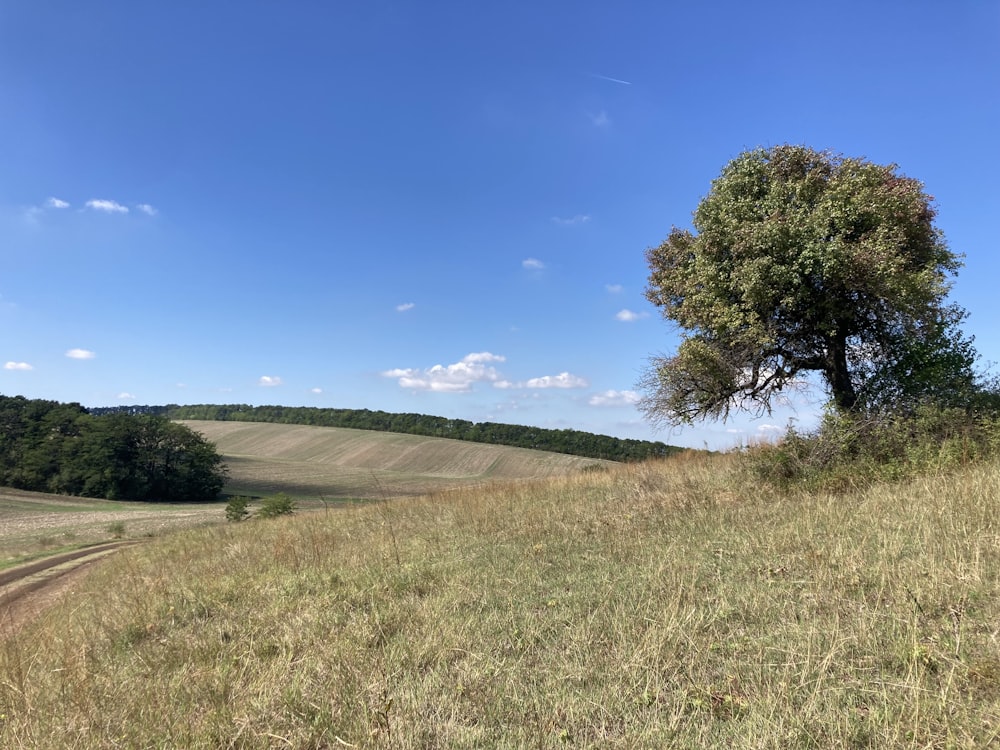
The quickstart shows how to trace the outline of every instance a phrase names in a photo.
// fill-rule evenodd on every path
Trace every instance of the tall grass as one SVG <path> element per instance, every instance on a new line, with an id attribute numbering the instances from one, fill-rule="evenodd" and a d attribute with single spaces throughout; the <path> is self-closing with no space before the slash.
<path id="1" fill-rule="evenodd" d="M 200 748 L 657 747 L 984 747 L 1000 742 L 1000 467 L 992 464 L 846 494 L 777 492 L 749 484 L 734 457 L 671 460 L 531 484 L 500 484 L 425 498 L 185 532 L 117 555 L 45 618 L 0 647 L 0 747 L 186 747 Z"/>

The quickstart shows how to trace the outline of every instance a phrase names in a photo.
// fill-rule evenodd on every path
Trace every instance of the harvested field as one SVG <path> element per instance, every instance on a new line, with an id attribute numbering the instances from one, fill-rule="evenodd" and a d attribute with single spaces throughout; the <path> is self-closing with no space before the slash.
<path id="1" fill-rule="evenodd" d="M 183 423 L 215 443 L 230 469 L 227 492 L 263 495 L 281 490 L 294 495 L 333 498 L 375 498 L 419 495 L 443 489 L 487 482 L 565 476 L 595 465 L 614 465 L 610 462 L 555 453 L 437 438 L 349 429 L 266 423 L 185 421 Z"/>

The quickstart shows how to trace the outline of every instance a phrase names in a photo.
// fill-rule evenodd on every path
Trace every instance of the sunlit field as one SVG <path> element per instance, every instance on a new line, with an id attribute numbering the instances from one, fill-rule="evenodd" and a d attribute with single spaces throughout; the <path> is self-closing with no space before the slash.
<path id="1" fill-rule="evenodd" d="M 4 747 L 399 748 L 454 747 L 872 747 L 988 747 L 1000 739 L 1000 471 L 995 463 L 845 494 L 776 493 L 747 484 L 735 456 L 683 458 L 524 483 L 498 483 L 422 497 L 181 532 L 119 553 L 85 579 L 75 591 L 0 650 L 0 738 Z"/>

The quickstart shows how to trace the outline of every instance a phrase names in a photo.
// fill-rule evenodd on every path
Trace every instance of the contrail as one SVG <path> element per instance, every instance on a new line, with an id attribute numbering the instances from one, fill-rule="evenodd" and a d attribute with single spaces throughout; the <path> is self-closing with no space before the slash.
<path id="1" fill-rule="evenodd" d="M 606 76 L 598 74 L 590 74 L 594 77 L 604 80 L 624 85 L 632 85 L 632 83 L 624 80 Z"/>

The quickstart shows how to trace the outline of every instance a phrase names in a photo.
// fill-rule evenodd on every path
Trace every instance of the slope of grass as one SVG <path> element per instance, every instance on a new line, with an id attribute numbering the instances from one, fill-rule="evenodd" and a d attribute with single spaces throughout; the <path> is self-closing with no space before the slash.
<path id="1" fill-rule="evenodd" d="M 639 465 L 533 483 L 510 483 L 266 522 L 253 522 L 185 532 L 116 555 L 45 620 L 0 648 L 0 743 L 3 747 L 384 748 L 469 747 L 635 747 L 864 748 L 987 747 L 1000 741 L 1000 471 L 996 465 L 843 495 L 769 494 L 739 483 L 726 457 Z"/>
<path id="2" fill-rule="evenodd" d="M 234 494 L 265 494 L 281 491 L 300 496 L 364 498 L 423 494 L 446 488 L 505 479 L 533 479 L 566 475 L 591 466 L 614 466 L 612 462 L 533 450 L 410 435 L 350 429 L 267 423 L 187 421 L 182 422 L 215 443 L 231 471 L 226 490 Z"/>

